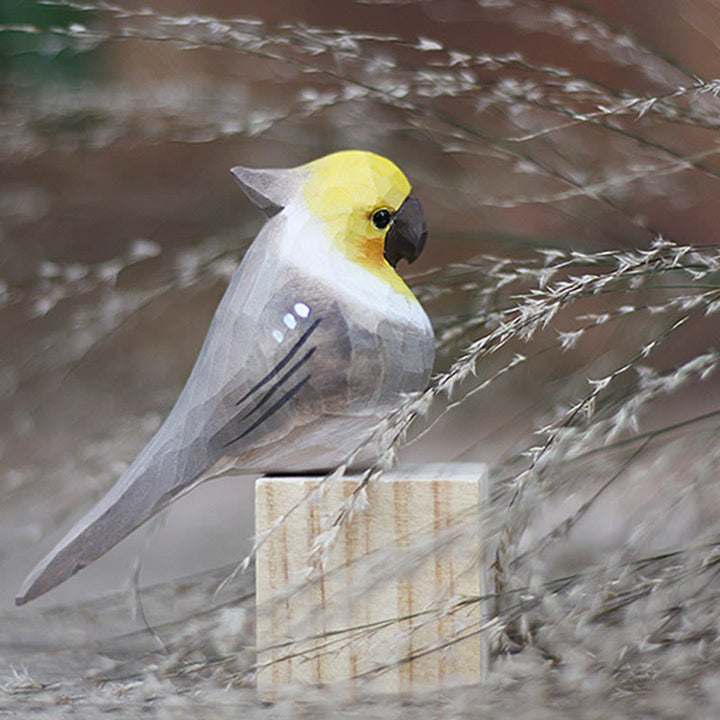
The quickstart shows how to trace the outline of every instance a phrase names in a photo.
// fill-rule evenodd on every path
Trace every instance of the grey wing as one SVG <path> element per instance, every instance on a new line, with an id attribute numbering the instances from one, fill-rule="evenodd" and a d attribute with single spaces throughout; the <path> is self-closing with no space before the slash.
<path id="1" fill-rule="evenodd" d="M 294 278 L 274 296 L 280 304 L 270 303 L 259 324 L 266 330 L 257 337 L 257 347 L 252 363 L 255 368 L 262 366 L 267 371 L 252 386 L 222 392 L 223 407 L 215 410 L 214 417 L 218 424 L 209 434 L 208 446 L 215 457 L 228 456 L 236 458 L 240 468 L 262 472 L 311 472 L 331 469 L 342 462 L 368 438 L 380 420 L 400 404 L 403 395 L 426 388 L 433 361 L 433 333 L 409 323 L 390 320 L 369 309 L 330 294 L 320 285 L 305 278 Z M 370 461 L 377 450 L 372 447 L 357 459 L 357 465 Z"/>

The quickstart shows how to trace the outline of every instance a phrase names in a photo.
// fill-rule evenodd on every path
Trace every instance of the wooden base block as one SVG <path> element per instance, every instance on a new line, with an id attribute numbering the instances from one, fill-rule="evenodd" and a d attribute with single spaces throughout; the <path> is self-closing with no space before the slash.
<path id="1" fill-rule="evenodd" d="M 486 668 L 483 634 L 477 633 L 482 620 L 482 605 L 477 599 L 484 594 L 478 515 L 478 498 L 486 498 L 485 465 L 453 463 L 409 467 L 387 473 L 367 486 L 367 504 L 345 521 L 324 557 L 323 569 L 308 575 L 311 554 L 319 536 L 331 523 L 340 505 L 354 490 L 359 479 L 353 475 L 327 484 L 314 500 L 302 502 L 320 483 L 323 477 L 263 477 L 256 482 L 256 533 L 260 535 L 299 504 L 256 553 L 258 693 L 268 699 L 291 687 L 361 680 L 367 690 L 392 693 L 431 689 L 478 682 Z M 472 600 L 458 609 L 458 599 Z"/>

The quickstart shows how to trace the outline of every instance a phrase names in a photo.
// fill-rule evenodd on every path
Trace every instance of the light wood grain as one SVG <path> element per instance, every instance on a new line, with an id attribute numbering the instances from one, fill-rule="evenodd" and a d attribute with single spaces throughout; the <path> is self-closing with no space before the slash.
<path id="1" fill-rule="evenodd" d="M 270 697 L 288 687 L 354 680 L 368 683 L 364 687 L 383 692 L 400 692 L 477 682 L 483 673 L 484 653 L 477 630 L 481 620 L 481 604 L 477 601 L 443 616 L 432 609 L 452 607 L 459 598 L 478 598 L 483 591 L 482 555 L 479 545 L 478 499 L 485 485 L 483 465 L 456 463 L 419 466 L 389 473 L 367 486 L 367 505 L 345 522 L 325 558 L 324 567 L 307 577 L 313 545 L 318 535 L 330 525 L 339 505 L 351 494 L 359 479 L 351 476 L 329 484 L 315 501 L 302 502 L 320 483 L 322 477 L 264 477 L 256 482 L 256 532 L 261 535 L 293 507 L 300 505 L 259 549 L 256 565 L 258 688 L 261 697 Z M 429 651 L 442 644 L 442 650 Z"/>

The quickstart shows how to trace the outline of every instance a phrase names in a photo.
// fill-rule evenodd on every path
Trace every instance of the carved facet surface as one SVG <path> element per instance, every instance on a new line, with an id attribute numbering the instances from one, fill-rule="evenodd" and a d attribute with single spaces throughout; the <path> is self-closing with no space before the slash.
<path id="1" fill-rule="evenodd" d="M 21 604 L 45 592 L 91 562 L 179 495 L 221 467 L 233 467 L 244 472 L 304 472 L 335 467 L 367 439 L 379 421 L 400 405 L 404 395 L 426 387 L 435 355 L 432 328 L 424 310 L 384 256 L 386 229 L 373 227 L 372 217 L 379 207 L 398 214 L 409 195 L 410 185 L 393 163 L 370 153 L 351 151 L 332 155 L 294 169 L 265 171 L 236 168 L 232 171 L 250 199 L 270 217 L 236 271 L 214 317 L 196 364 L 177 402 L 161 428 L 110 491 L 29 575 L 16 600 Z M 406 238 L 409 256 L 425 240 L 415 236 Z M 358 459 L 367 463 L 379 449 L 373 443 Z M 420 212 L 413 202 L 412 213 Z"/>

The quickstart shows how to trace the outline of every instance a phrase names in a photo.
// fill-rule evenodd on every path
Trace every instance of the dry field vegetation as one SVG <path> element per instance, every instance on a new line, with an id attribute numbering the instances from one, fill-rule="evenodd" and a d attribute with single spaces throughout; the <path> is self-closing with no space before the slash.
<path id="1" fill-rule="evenodd" d="M 8 1 L 0 14 L 0 717 L 464 717 L 714 717 L 720 709 L 720 377 L 719 318 L 720 132 L 720 5 L 713 0 L 586 0 L 365 0 L 309 3 L 153 2 Z M 350 146 L 391 156 L 411 179 L 429 217 L 430 238 L 425 256 L 404 274 L 434 321 L 438 356 L 432 385 L 382 427 L 393 447 L 363 482 L 396 460 L 486 462 L 490 473 L 489 498 L 454 524 L 453 543 L 476 543 L 479 517 L 484 551 L 492 557 L 488 597 L 440 597 L 427 617 L 451 617 L 468 603 L 484 602 L 490 615 L 465 633 L 485 634 L 493 662 L 486 683 L 439 694 L 380 697 L 338 689 L 306 690 L 269 706 L 254 698 L 253 570 L 235 571 L 252 549 L 252 479 L 211 482 L 171 508 L 160 521 L 39 602 L 16 610 L 11 600 L 26 571 L 65 529 L 114 481 L 157 426 L 180 390 L 228 277 L 262 221 L 227 174 L 231 165 L 290 166 Z M 421 536 L 404 558 L 388 548 L 387 564 L 410 578 L 418 555 L 434 551 Z M 377 673 L 409 660 L 400 650 L 378 661 Z M 361 584 L 349 590 L 350 601 L 363 602 Z"/>

